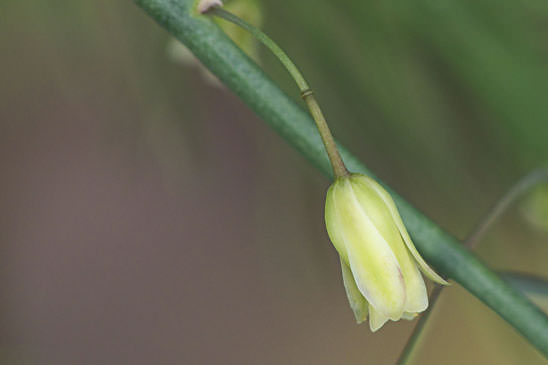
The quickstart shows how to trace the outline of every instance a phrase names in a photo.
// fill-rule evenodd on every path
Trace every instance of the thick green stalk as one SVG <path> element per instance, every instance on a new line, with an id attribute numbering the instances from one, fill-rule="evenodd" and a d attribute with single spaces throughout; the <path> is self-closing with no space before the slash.
<path id="1" fill-rule="evenodd" d="M 310 116 L 289 97 L 248 57 L 207 17 L 197 13 L 195 0 L 134 0 L 154 19 L 182 42 L 216 75 L 274 129 L 327 176 L 333 177 L 331 167 L 320 137 Z M 485 266 L 477 257 L 461 246 L 457 239 L 444 231 L 385 185 L 394 198 L 404 221 L 418 249 L 425 259 L 441 272 L 453 279 L 489 306 L 514 327 L 534 346 L 548 358 L 548 317 L 521 294 L 511 287 L 496 274 Z M 374 177 L 372 173 L 355 157 L 342 147 L 338 147 L 343 159 L 350 170 Z"/>

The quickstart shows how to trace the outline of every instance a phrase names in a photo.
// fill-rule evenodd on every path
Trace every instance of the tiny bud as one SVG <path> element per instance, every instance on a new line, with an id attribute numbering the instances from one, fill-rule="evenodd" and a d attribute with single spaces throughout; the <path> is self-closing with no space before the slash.
<path id="1" fill-rule="evenodd" d="M 223 6 L 223 4 L 221 0 L 201 0 L 198 5 L 197 9 L 201 14 L 205 13 L 211 9 L 212 7 Z"/>

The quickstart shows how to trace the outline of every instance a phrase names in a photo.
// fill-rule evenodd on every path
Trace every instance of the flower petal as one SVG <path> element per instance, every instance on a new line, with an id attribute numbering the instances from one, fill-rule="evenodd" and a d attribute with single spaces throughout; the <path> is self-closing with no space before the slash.
<path id="1" fill-rule="evenodd" d="M 344 193 L 336 195 L 335 208 L 340 214 L 339 220 L 343 224 L 340 234 L 345 246 L 348 255 L 349 265 L 358 288 L 367 301 L 385 316 L 395 320 L 399 319 L 403 313 L 405 301 L 405 284 L 399 263 L 390 246 L 381 235 L 356 197 L 353 187 L 349 180 L 345 178 L 342 182 L 345 186 L 341 188 Z"/>
<path id="2" fill-rule="evenodd" d="M 388 321 L 389 317 L 384 315 L 376 310 L 370 305 L 369 308 L 369 315 L 370 319 L 369 322 L 370 328 L 372 332 L 376 332 L 379 329 Z"/>
<path id="3" fill-rule="evenodd" d="M 378 183 L 369 178 L 371 186 L 375 189 L 385 202 L 388 207 L 404 241 L 408 249 L 418 264 L 422 272 L 430 279 L 440 284 L 449 285 L 449 283 L 435 272 L 424 260 L 414 245 L 399 214 L 396 206 L 393 200 L 383 187 L 381 187 Z"/>
<path id="4" fill-rule="evenodd" d="M 404 312 L 403 316 L 402 314 L 402 319 L 408 320 L 412 320 L 416 318 L 417 317 L 417 313 Z"/>
<path id="5" fill-rule="evenodd" d="M 337 181 L 331 185 L 327 193 L 325 211 L 325 218 L 326 226 L 330 239 L 340 256 L 342 261 L 348 265 L 349 265 L 348 257 L 342 234 L 343 229 L 341 227 L 343 226 L 343 222 L 341 222 L 341 215 L 337 208 L 337 196 L 343 193 L 341 190 L 343 186 L 342 181 Z"/>
<path id="6" fill-rule="evenodd" d="M 350 269 L 341 258 L 341 266 L 344 285 L 345 289 L 350 305 L 350 306 L 354 313 L 356 320 L 358 324 L 363 322 L 367 319 L 368 311 L 368 304 L 366 300 L 357 287 L 354 278 Z"/>
<path id="7" fill-rule="evenodd" d="M 388 206 L 376 188 L 370 183 L 374 180 L 362 175 L 353 175 L 351 179 L 354 185 L 359 187 L 354 189 L 356 197 L 362 206 L 367 207 L 365 210 L 379 233 L 390 246 L 396 257 L 400 267 L 405 282 L 406 300 L 404 307 L 404 311 L 411 312 L 422 312 L 428 307 L 428 300 L 426 288 L 424 281 L 418 269 L 416 262 L 411 255 L 405 244 L 398 228 L 394 221 L 393 216 Z"/>
<path id="8" fill-rule="evenodd" d="M 404 312 L 411 312 L 415 313 L 422 312 L 428 308 L 428 296 L 425 283 L 416 264 L 413 261 L 412 268 L 405 268 L 409 271 L 404 271 L 404 275 L 406 287 L 406 302 L 404 308 Z"/>

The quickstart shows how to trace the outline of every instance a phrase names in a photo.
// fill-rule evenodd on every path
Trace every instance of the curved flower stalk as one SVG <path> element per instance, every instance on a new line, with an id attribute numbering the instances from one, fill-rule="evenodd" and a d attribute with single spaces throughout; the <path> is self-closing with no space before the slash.
<path id="1" fill-rule="evenodd" d="M 358 323 L 365 321 L 369 314 L 371 331 L 375 331 L 382 327 L 388 320 L 411 319 L 428 307 L 428 299 L 425 285 L 420 273 L 419 268 L 431 279 L 442 284 L 448 284 L 426 264 L 416 249 L 400 217 L 395 204 L 389 194 L 377 183 L 365 175 L 349 173 L 341 157 L 324 116 L 308 84 L 298 69 L 281 48 L 263 32 L 215 4 L 209 4 L 213 0 L 203 0 L 199 3 L 211 5 L 205 12 L 221 17 L 247 30 L 272 51 L 284 65 L 299 86 L 303 98 L 315 122 L 331 164 L 336 179 L 329 189 L 327 196 L 325 216 L 329 237 L 340 255 L 345 289 L 352 309 Z"/>
<path id="2" fill-rule="evenodd" d="M 365 321 L 369 315 L 370 328 L 374 332 L 381 328 L 388 320 L 411 319 L 428 307 L 428 298 L 425 284 L 419 269 L 430 279 L 444 285 L 449 284 L 428 266 L 416 249 L 402 221 L 391 196 L 374 180 L 362 174 L 351 174 L 338 177 L 328 190 L 326 202 L 325 217 L 328 234 L 340 257 L 344 284 L 350 305 L 358 323 Z"/>

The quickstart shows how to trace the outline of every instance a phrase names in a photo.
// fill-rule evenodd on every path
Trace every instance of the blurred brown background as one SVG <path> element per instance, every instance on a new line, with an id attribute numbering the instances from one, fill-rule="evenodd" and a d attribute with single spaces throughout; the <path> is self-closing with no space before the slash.
<path id="1" fill-rule="evenodd" d="M 323 224 L 323 202 L 329 182 L 253 114 L 231 92 L 207 83 L 195 67 L 183 67 L 167 58 L 168 35 L 130 1 L 1 0 L 0 5 L 0 286 L 0 364 L 393 364 L 415 323 L 393 322 L 375 334 L 355 323 L 344 293 L 337 255 L 329 242 Z M 485 211 L 515 180 L 535 166 L 546 164 L 548 153 L 547 54 L 548 6 L 540 1 L 434 2 L 427 0 L 413 2 L 305 0 L 284 2 L 263 0 L 264 29 L 283 46 L 308 75 L 336 135 L 401 194 L 456 236 L 463 238 Z M 504 322 L 456 284 L 444 292 L 418 356 L 419 364 L 543 364 L 543 358 Z M 482 243 L 478 252 L 491 267 L 548 275 L 548 233 L 528 223 L 523 212 L 536 217 L 525 201 L 510 211 Z M 263 67 L 296 99 L 296 91 L 277 61 L 261 49 Z"/>

